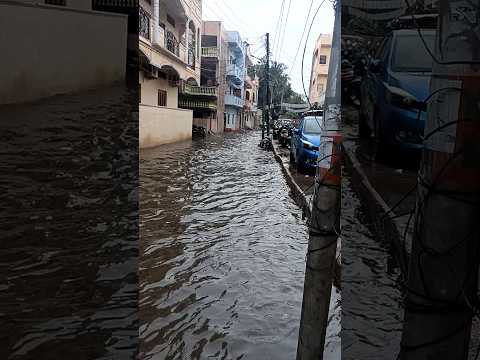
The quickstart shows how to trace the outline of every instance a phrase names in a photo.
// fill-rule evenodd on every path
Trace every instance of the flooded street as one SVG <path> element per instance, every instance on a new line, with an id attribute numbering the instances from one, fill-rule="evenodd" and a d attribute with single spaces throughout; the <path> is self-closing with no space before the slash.
<path id="1" fill-rule="evenodd" d="M 379 359 L 395 359 L 400 349 L 403 314 L 402 307 L 402 294 L 400 282 L 400 271 L 394 264 L 389 252 L 387 245 L 377 240 L 366 225 L 370 220 L 365 216 L 359 199 L 352 189 L 348 173 L 344 169 L 342 179 L 342 263 L 343 267 L 342 278 L 342 359 L 367 359 L 372 360 Z"/>
<path id="2" fill-rule="evenodd" d="M 273 160 L 273 155 L 258 148 L 260 134 L 252 132 L 165 146 L 146 151 L 141 155 L 140 172 L 141 245 L 140 276 L 141 359 L 295 359 L 301 310 L 308 231 L 300 210 L 289 196 L 289 189 L 278 164 Z"/>
<path id="3" fill-rule="evenodd" d="M 0 277 L 0 359 L 132 359 L 138 348 L 137 280 L 138 238 L 137 196 L 138 154 L 133 150 L 138 142 L 136 120 L 128 103 L 136 99 L 122 87 L 56 97 L 32 104 L 0 107 L 0 136 L 4 143 L 0 168 L 0 222 L 1 226 Z"/>

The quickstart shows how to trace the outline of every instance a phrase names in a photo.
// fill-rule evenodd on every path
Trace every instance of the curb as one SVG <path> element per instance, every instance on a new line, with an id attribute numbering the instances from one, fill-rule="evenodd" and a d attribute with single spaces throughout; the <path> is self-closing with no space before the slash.
<path id="1" fill-rule="evenodd" d="M 405 277 L 407 276 L 408 260 L 404 255 L 404 246 L 402 242 L 402 225 L 396 217 L 395 211 L 389 213 L 390 208 L 380 195 L 374 188 L 363 170 L 361 164 L 354 153 L 342 144 L 342 146 L 345 156 L 345 164 L 352 177 L 351 185 L 363 201 L 369 219 L 371 219 L 374 232 L 376 236 L 387 244 L 391 245 L 393 255 L 402 272 Z M 385 216 L 388 212 L 389 216 Z"/>
<path id="2" fill-rule="evenodd" d="M 275 144 L 272 146 L 273 153 L 276 160 L 280 165 L 282 171 L 291 190 L 292 196 L 296 204 L 301 208 L 303 213 L 307 218 L 311 218 L 311 208 L 308 201 L 305 193 L 296 182 L 288 167 L 284 163 L 281 156 L 277 153 Z M 341 287 L 341 270 L 342 266 L 341 261 L 341 238 L 338 239 L 334 276 L 333 283 L 340 291 Z"/>
<path id="3" fill-rule="evenodd" d="M 294 178 L 289 169 L 284 163 L 281 156 L 277 152 L 276 147 L 277 146 L 273 145 L 273 150 L 274 156 L 277 161 L 281 166 L 282 171 L 284 174 L 287 182 L 291 190 L 293 198 L 299 207 L 300 207 L 307 218 L 310 218 L 311 214 L 311 210 L 306 195 L 300 187 L 295 181 Z"/>

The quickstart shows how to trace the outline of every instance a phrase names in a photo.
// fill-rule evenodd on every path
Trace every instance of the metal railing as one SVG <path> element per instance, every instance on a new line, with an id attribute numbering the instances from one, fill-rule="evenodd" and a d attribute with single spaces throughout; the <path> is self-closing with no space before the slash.
<path id="1" fill-rule="evenodd" d="M 179 47 L 180 43 L 179 42 L 176 38 L 173 32 L 166 30 L 165 33 L 165 46 L 167 50 L 174 54 L 178 57 L 180 56 Z"/>
<path id="2" fill-rule="evenodd" d="M 141 7 L 139 7 L 139 35 L 146 39 L 150 40 L 151 39 L 150 18 L 147 12 Z"/>
<path id="3" fill-rule="evenodd" d="M 187 94 L 191 95 L 210 96 L 217 96 L 217 88 L 215 87 L 195 86 L 185 83 L 184 83 L 181 88 L 181 92 Z"/>
<path id="4" fill-rule="evenodd" d="M 178 106 L 182 108 L 193 109 L 206 109 L 215 110 L 217 109 L 217 105 L 213 102 L 209 101 L 196 100 L 184 99 L 179 99 L 178 102 Z"/>
<path id="5" fill-rule="evenodd" d="M 233 63 L 229 63 L 228 65 L 227 63 L 227 76 L 234 76 L 242 80 L 243 82 L 244 78 L 244 74 L 243 71 L 240 67 Z"/>
<path id="6" fill-rule="evenodd" d="M 217 47 L 202 47 L 201 51 L 201 55 L 204 57 L 219 57 L 219 52 Z"/>
<path id="7" fill-rule="evenodd" d="M 231 94 L 226 94 L 225 97 L 225 105 L 240 107 L 242 107 L 245 105 L 245 101 L 241 98 Z"/>

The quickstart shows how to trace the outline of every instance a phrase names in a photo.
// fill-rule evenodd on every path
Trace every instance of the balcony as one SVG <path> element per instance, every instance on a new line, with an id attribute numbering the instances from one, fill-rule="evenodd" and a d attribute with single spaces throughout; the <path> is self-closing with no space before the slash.
<path id="1" fill-rule="evenodd" d="M 196 96 L 217 97 L 217 88 L 215 87 L 195 86 L 185 83 L 182 84 L 180 89 L 181 93 Z"/>
<path id="2" fill-rule="evenodd" d="M 244 81 L 244 73 L 242 68 L 233 63 L 229 63 L 228 65 L 227 63 L 227 76 L 235 77 L 236 78 L 241 81 L 237 81 L 237 83 L 240 82 L 240 83 Z"/>
<path id="3" fill-rule="evenodd" d="M 228 42 L 233 46 L 234 50 L 239 51 L 243 53 L 244 49 L 243 41 L 242 40 L 239 33 L 235 31 L 229 31 L 228 34 Z"/>
<path id="4" fill-rule="evenodd" d="M 217 47 L 202 47 L 201 52 L 202 57 L 206 57 L 217 58 L 219 57 L 219 52 Z"/>
<path id="5" fill-rule="evenodd" d="M 225 97 L 225 105 L 238 107 L 243 109 L 245 102 L 243 99 L 236 96 L 230 94 L 226 94 Z"/>
<path id="6" fill-rule="evenodd" d="M 151 40 L 151 23 L 150 18 L 147 12 L 141 7 L 139 7 L 139 35 L 148 40 Z"/>
<path id="7" fill-rule="evenodd" d="M 210 101 L 195 100 L 185 99 L 179 98 L 178 102 L 178 106 L 181 108 L 201 110 L 216 110 L 217 106 L 214 102 Z"/>

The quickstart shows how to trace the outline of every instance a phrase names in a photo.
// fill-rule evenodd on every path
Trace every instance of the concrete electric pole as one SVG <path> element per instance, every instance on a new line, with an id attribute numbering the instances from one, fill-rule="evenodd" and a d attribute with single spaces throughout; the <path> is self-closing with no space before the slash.
<path id="1" fill-rule="evenodd" d="M 336 9 L 333 40 L 327 87 L 328 99 L 324 113 L 324 117 L 317 118 L 322 128 L 317 172 L 316 176 L 312 212 L 309 229 L 310 234 L 308 247 L 300 328 L 297 352 L 297 360 L 321 360 L 323 357 L 331 294 L 336 262 L 337 242 L 339 241 L 341 200 L 341 136 L 339 130 L 339 112 L 341 105 L 339 81 L 340 77 L 339 69 L 341 49 L 340 38 L 340 5 Z"/>
<path id="2" fill-rule="evenodd" d="M 419 176 L 415 225 L 409 273 L 404 324 L 400 357 L 404 360 L 449 359 L 463 360 L 468 357 L 472 318 L 476 312 L 480 238 L 478 224 L 480 217 L 480 94 L 480 43 L 480 0 L 464 1 L 441 0 L 436 46 L 431 55 L 434 64 L 427 120 L 424 138 L 425 144 Z"/>

